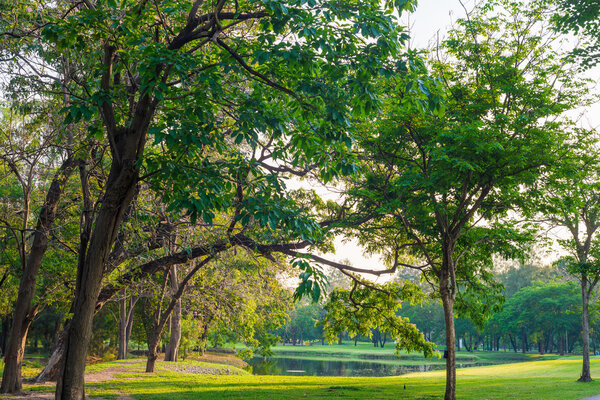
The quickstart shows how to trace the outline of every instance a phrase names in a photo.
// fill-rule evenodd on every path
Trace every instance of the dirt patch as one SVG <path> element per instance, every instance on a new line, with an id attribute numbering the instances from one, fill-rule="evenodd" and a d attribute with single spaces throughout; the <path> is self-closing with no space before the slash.
<path id="1" fill-rule="evenodd" d="M 130 360 L 121 362 L 121 365 L 113 366 L 105 370 L 100 372 L 88 373 L 85 376 L 85 382 L 95 383 L 108 381 L 116 379 L 115 374 L 119 373 L 128 372 L 142 372 L 142 370 L 138 371 L 133 370 L 124 366 L 125 365 L 130 365 L 135 364 L 140 362 L 140 360 Z"/>
<path id="2" fill-rule="evenodd" d="M 242 369 L 249 365 L 248 364 L 234 355 L 219 353 L 207 352 L 202 356 L 198 356 L 188 357 L 191 359 L 209 363 L 222 364 L 234 366 Z"/>

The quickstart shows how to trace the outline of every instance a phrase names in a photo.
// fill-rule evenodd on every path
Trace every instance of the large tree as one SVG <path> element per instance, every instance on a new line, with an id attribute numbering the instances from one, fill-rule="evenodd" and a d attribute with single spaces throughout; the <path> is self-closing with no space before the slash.
<path id="1" fill-rule="evenodd" d="M 543 166 L 553 165 L 562 154 L 566 139 L 559 116 L 575 104 L 578 87 L 561 58 L 551 49 L 552 38 L 544 32 L 544 4 L 500 1 L 490 1 L 482 4 L 465 18 L 457 21 L 457 27 L 436 50 L 428 62 L 437 78 L 427 78 L 424 65 L 413 62 L 393 79 L 382 84 L 387 95 L 382 115 L 374 122 L 366 125 L 359 142 L 365 162 L 362 178 L 350 183 L 346 194 L 355 201 L 357 220 L 366 222 L 353 232 L 371 252 L 384 251 L 391 269 L 405 267 L 418 269 L 441 297 L 445 314 L 447 359 L 445 400 L 456 399 L 454 310 L 477 318 L 493 305 L 499 291 L 491 279 L 492 255 L 497 252 L 511 257 L 529 234 L 506 220 L 510 210 L 518 209 L 523 200 L 523 188 L 537 179 Z"/>
<path id="2" fill-rule="evenodd" d="M 98 207 L 86 216 L 90 232 L 81 238 L 74 304 L 56 396 L 62 399 L 79 399 L 84 397 L 83 371 L 93 316 L 107 260 L 123 217 L 136 192 L 140 179 L 149 178 L 169 189 L 164 198 L 174 206 L 188 209 L 193 220 L 200 216 L 209 225 L 218 211 L 232 208 L 235 217 L 227 234 L 234 235 L 237 224 L 254 218 L 264 226 L 287 230 L 305 240 L 315 240 L 320 228 L 298 212 L 283 194 L 279 174 L 292 173 L 303 174 L 318 165 L 325 180 L 352 169 L 351 162 L 343 156 L 351 143 L 347 131 L 353 118 L 376 109 L 370 79 L 386 68 L 386 60 L 396 52 L 403 38 L 395 25 L 398 12 L 412 5 L 411 1 L 381 2 L 248 2 L 229 1 L 181 3 L 167 0 L 153 3 L 126 1 L 122 2 L 86 0 L 75 5 L 56 2 L 44 7 L 56 9 L 55 18 L 40 18 L 45 43 L 27 49 L 21 56 L 67 64 L 70 68 L 28 69 L 38 89 L 68 93 L 72 102 L 66 109 L 66 124 L 89 120 L 91 134 L 107 141 L 111 165 L 101 194 L 90 201 Z M 54 72 L 68 70 L 69 80 L 57 88 Z M 34 31 L 11 32 L 7 37 L 19 37 Z M 255 190 L 246 191 L 239 183 L 251 184 Z"/>

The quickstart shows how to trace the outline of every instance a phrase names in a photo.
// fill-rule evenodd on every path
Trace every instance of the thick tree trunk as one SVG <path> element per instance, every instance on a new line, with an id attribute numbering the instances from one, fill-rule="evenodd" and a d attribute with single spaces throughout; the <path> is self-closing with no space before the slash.
<path id="1" fill-rule="evenodd" d="M 162 330 L 157 327 L 153 332 L 148 339 L 148 351 L 146 368 L 145 372 L 150 373 L 154 372 L 155 366 L 156 361 L 158 357 L 158 347 Z"/>
<path id="2" fill-rule="evenodd" d="M 446 386 L 444 400 L 456 400 L 456 365 L 455 342 L 454 317 L 453 312 L 454 299 L 447 288 L 441 290 L 442 301 L 443 305 L 446 330 Z"/>
<path id="3" fill-rule="evenodd" d="M 581 375 L 578 381 L 583 382 L 588 382 L 592 381 L 590 369 L 589 344 L 589 321 L 588 306 L 589 300 L 588 295 L 587 278 L 583 275 L 581 282 L 582 308 L 582 352 L 583 354 L 582 371 Z"/>
<path id="4" fill-rule="evenodd" d="M 56 388 L 56 400 L 80 400 L 84 398 L 84 373 L 88 347 L 91 335 L 92 323 L 101 284 L 105 264 L 123 215 L 134 196 L 138 175 L 136 166 L 138 155 L 139 142 L 131 132 L 122 132 L 121 142 L 119 157 L 122 161 L 118 162 L 115 154 L 105 189 L 102 203 L 85 254 L 80 254 L 80 262 L 78 268 L 74 306 L 74 311 L 66 341 L 65 354 L 61 364 L 61 369 Z"/>
<path id="5" fill-rule="evenodd" d="M 8 341 L 10 328 L 10 317 L 6 316 L 8 317 L 3 318 L 2 321 L 2 332 L 0 336 L 0 354 L 3 358 L 4 357 L 8 345 Z"/>
<path id="6" fill-rule="evenodd" d="M 165 361 L 169 361 L 176 362 L 178 357 L 178 350 L 181 338 L 181 299 L 177 299 L 171 315 L 170 333 L 170 337 L 165 354 Z M 177 267 L 172 265 L 170 272 L 171 289 L 174 295 L 179 287 L 177 275 Z"/>
<path id="7" fill-rule="evenodd" d="M 25 345 L 28 330 L 36 311 L 31 309 L 31 302 L 35 293 L 35 288 L 37 277 L 43 258 L 48 247 L 48 233 L 54 222 L 57 207 L 65 185 L 73 170 L 74 164 L 69 157 L 61 166 L 55 175 L 47 192 L 44 204 L 41 209 L 29 254 L 23 268 L 16 302 L 14 308 L 14 314 L 5 357 L 5 362 L 0 393 L 13 393 L 18 392 L 22 389 L 21 372 L 21 366 L 25 349 Z"/>

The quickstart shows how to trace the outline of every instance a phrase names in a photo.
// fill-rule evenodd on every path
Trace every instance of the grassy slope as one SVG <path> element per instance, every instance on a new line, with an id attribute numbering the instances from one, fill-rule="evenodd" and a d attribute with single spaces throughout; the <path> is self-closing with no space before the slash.
<path id="1" fill-rule="evenodd" d="M 429 400 L 442 398 L 444 389 L 444 371 L 413 374 L 389 378 L 356 378 L 298 377 L 235 375 L 202 375 L 173 372 L 165 368 L 165 363 L 159 363 L 156 374 L 149 375 L 142 373 L 144 365 L 142 360 L 134 364 L 122 365 L 128 372 L 115 373 L 117 381 L 87 384 L 88 394 L 112 399 L 123 393 L 140 400 L 245 399 L 333 399 L 337 398 L 352 399 L 412 399 Z M 537 400 L 569 400 L 600 393 L 600 381 L 584 384 L 575 382 L 580 370 L 581 360 L 576 357 L 566 357 L 560 359 L 462 369 L 458 372 L 458 399 Z M 600 358 L 593 357 L 592 366 L 592 375 L 600 378 Z M 93 370 L 97 371 L 120 365 L 120 362 L 96 365 Z M 50 388 L 38 387 L 37 390 L 47 390 Z"/>

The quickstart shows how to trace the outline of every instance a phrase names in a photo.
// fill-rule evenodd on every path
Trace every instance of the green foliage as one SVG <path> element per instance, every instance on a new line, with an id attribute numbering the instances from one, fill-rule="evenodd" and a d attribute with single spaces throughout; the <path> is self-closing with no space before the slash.
<path id="1" fill-rule="evenodd" d="M 539 284 L 523 288 L 514 294 L 506 303 L 502 311 L 494 315 L 493 319 L 498 325 L 503 333 L 510 333 L 518 336 L 524 328 L 536 340 L 543 340 L 555 330 L 559 332 L 569 331 L 573 334 L 578 334 L 580 330 L 581 309 L 577 283 L 571 282 L 550 282 L 545 284 Z"/>
<path id="2" fill-rule="evenodd" d="M 574 33 L 581 42 L 573 51 L 573 55 L 577 57 L 582 61 L 582 65 L 587 68 L 595 66 L 600 60 L 600 25 L 598 21 L 600 14 L 600 2 L 597 0 L 555 0 L 551 2 L 557 6 L 556 13 L 553 18 L 556 25 L 557 30 L 564 33 Z"/>
<path id="3" fill-rule="evenodd" d="M 401 317 L 396 314 L 396 310 L 401 307 L 401 302 L 406 301 L 414 304 L 422 301 L 424 296 L 419 287 L 411 283 L 388 283 L 376 288 L 355 286 L 350 290 L 337 288 L 332 291 L 324 308 L 326 312 L 319 324 L 323 326 L 325 337 L 330 343 L 336 341 L 339 332 L 346 331 L 351 338 L 357 335 L 371 338 L 372 329 L 378 328 L 380 331 L 389 333 L 392 339 L 396 341 L 396 351 L 399 355 L 402 350 L 413 351 L 422 351 L 427 358 L 433 356 L 435 345 L 426 341 L 422 333 L 406 318 Z"/>

